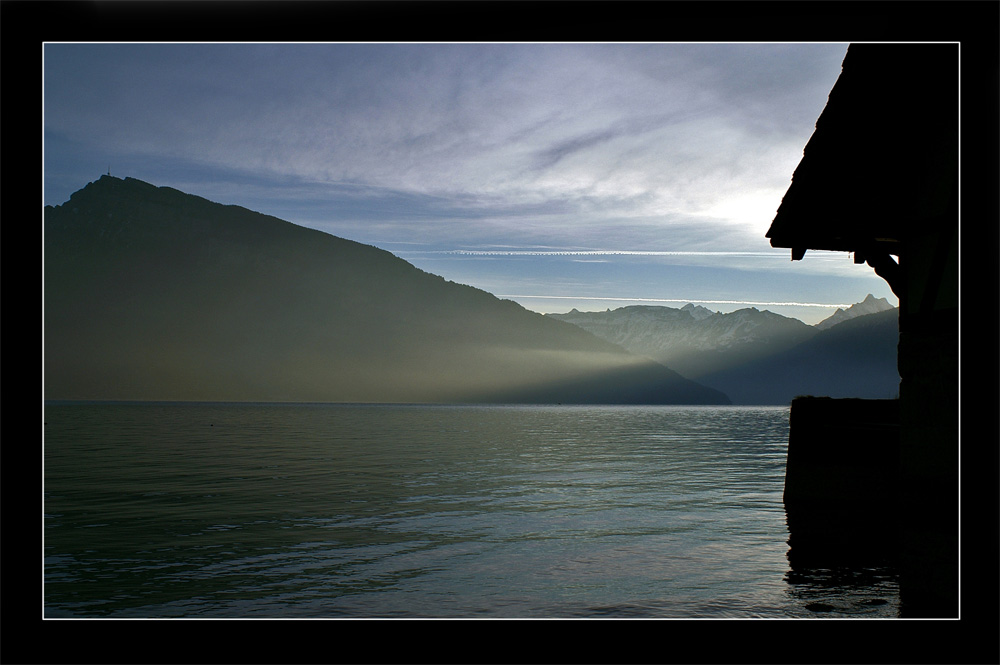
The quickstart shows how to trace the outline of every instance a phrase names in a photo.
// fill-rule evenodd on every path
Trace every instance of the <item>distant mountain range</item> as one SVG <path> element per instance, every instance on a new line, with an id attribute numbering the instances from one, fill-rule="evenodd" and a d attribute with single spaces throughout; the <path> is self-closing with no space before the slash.
<path id="1" fill-rule="evenodd" d="M 899 381 L 896 365 L 898 336 L 898 311 L 883 298 L 877 299 L 870 295 L 862 302 L 838 312 L 814 327 L 797 320 L 751 307 L 724 314 L 689 304 L 679 309 L 653 306 L 636 306 L 598 312 L 577 312 L 546 315 L 578 326 L 602 338 L 667 365 L 683 375 L 725 392 L 735 404 L 787 404 L 797 395 L 823 395 L 833 397 L 891 398 L 897 396 Z"/>
<path id="2" fill-rule="evenodd" d="M 103 176 L 72 195 L 67 203 L 44 210 L 44 395 L 49 399 L 391 402 L 638 403 L 729 404 L 726 394 L 683 377 L 656 361 L 635 355 L 572 324 L 528 311 L 517 304 L 425 272 L 387 252 L 235 206 L 229 206 L 134 179 Z"/>
<path id="3" fill-rule="evenodd" d="M 633 352 L 656 360 L 689 377 L 700 376 L 772 354 L 779 349 L 786 349 L 811 337 L 816 331 L 799 320 L 756 309 L 743 309 L 727 314 L 713 313 L 705 308 L 690 306 L 679 309 L 656 306 L 632 306 L 601 312 L 580 312 L 575 309 L 566 314 L 550 314 L 546 316 L 573 324 Z"/>

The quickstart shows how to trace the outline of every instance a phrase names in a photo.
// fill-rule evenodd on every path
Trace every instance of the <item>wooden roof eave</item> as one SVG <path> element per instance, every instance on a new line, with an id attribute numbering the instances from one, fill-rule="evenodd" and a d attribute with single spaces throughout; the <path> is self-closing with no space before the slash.
<path id="1" fill-rule="evenodd" d="M 879 253 L 889 254 L 899 256 L 901 250 L 902 242 L 899 238 L 846 236 L 815 235 L 806 233 L 784 234 L 773 233 L 769 231 L 766 235 L 770 240 L 771 247 L 788 249 L 792 250 L 792 260 L 801 260 L 807 250 L 820 251 L 835 251 L 852 253 L 863 256 Z M 860 263 L 865 259 L 861 259 L 856 261 Z"/>

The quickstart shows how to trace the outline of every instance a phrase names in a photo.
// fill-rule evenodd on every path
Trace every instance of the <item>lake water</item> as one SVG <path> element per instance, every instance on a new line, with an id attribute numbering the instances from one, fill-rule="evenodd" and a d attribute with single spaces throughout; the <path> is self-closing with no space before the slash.
<path id="1" fill-rule="evenodd" d="M 44 617 L 192 617 L 699 618 L 896 617 L 899 609 L 898 578 L 891 568 L 790 570 L 782 494 L 788 431 L 788 407 L 481 406 L 47 403 L 44 415 Z"/>

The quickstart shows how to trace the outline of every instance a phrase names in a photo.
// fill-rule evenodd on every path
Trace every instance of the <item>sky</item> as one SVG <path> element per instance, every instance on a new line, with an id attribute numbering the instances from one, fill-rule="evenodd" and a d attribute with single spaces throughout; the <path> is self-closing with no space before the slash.
<path id="1" fill-rule="evenodd" d="M 174 188 L 224 204 L 233 204 L 389 251 L 429 273 L 477 287 L 538 312 L 599 311 L 631 305 L 681 306 L 691 302 L 722 313 L 753 306 L 814 324 L 871 294 L 899 305 L 887 284 L 845 252 L 812 252 L 792 263 L 789 250 L 771 248 L 765 236 L 840 70 L 847 43 L 50 43 L 43 45 L 43 203 L 56 206 L 105 173 Z"/>

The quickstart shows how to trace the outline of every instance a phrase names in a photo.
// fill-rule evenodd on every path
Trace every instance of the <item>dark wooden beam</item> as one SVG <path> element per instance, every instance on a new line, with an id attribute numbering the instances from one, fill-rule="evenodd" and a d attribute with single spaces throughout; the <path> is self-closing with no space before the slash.
<path id="1" fill-rule="evenodd" d="M 895 295 L 901 299 L 902 285 L 899 265 L 886 250 L 878 251 L 868 252 L 865 257 L 867 264 L 873 268 L 876 274 L 886 280 Z"/>

